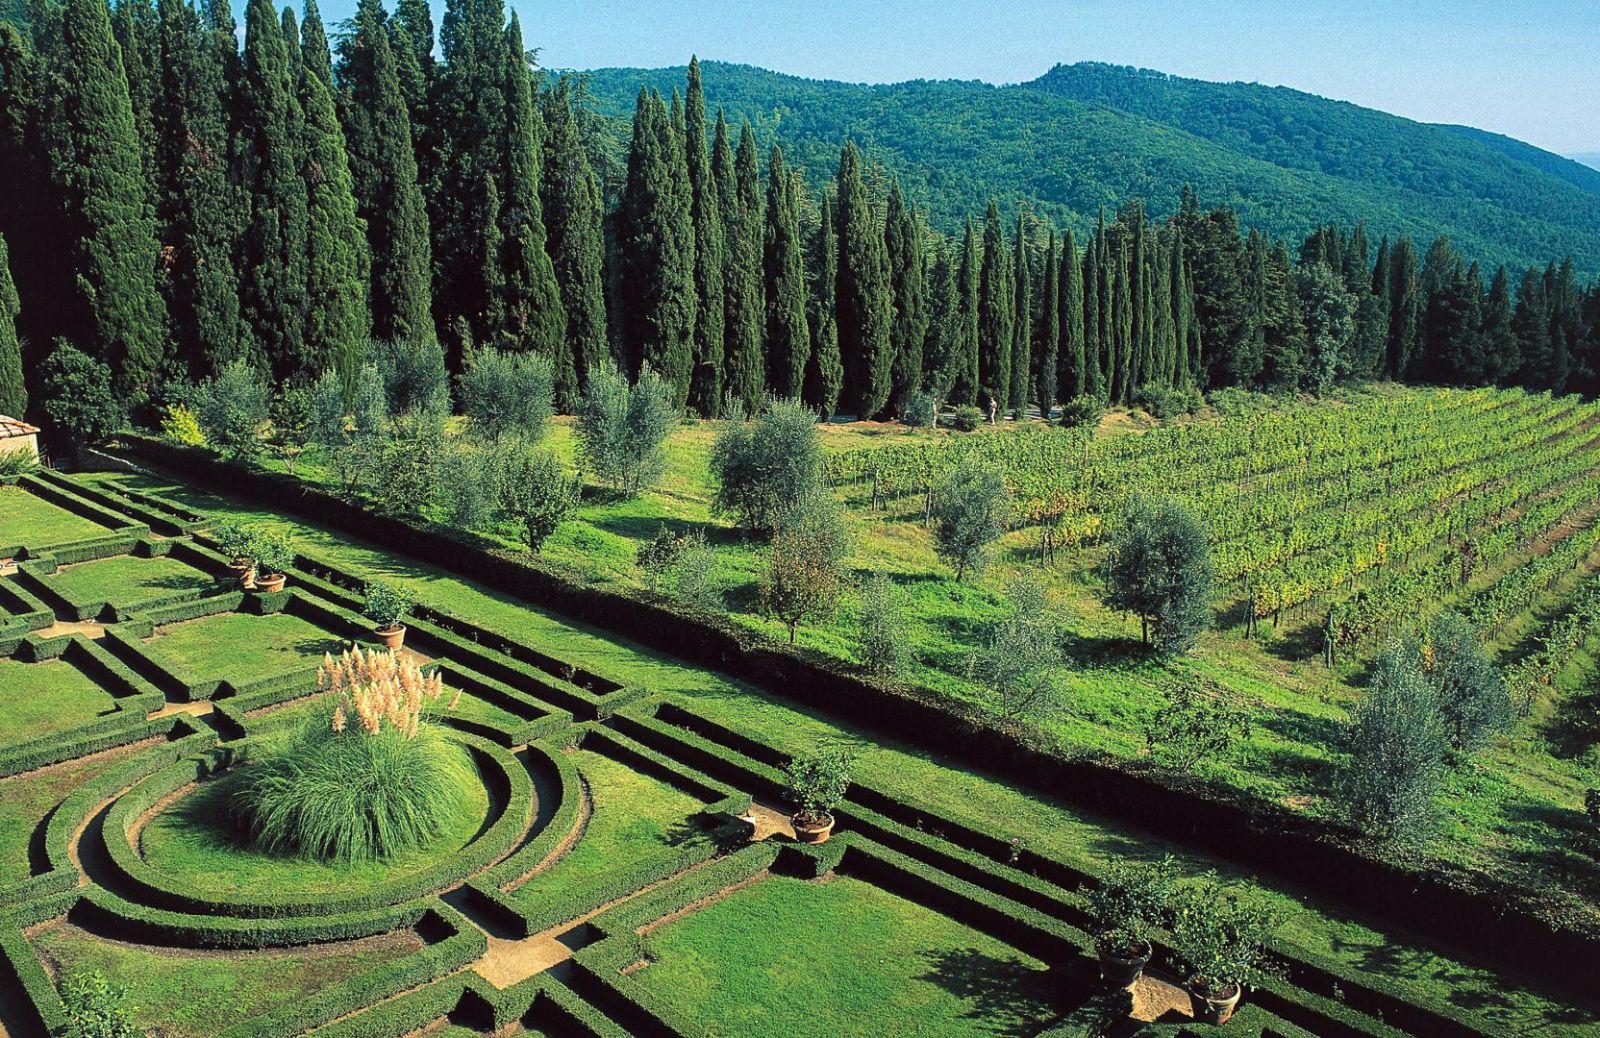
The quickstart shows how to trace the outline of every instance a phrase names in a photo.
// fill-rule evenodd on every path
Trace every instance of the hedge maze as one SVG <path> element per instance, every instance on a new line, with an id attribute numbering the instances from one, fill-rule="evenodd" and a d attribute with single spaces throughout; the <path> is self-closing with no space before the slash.
<path id="1" fill-rule="evenodd" d="M 869 768 L 853 782 L 832 841 L 807 847 L 781 833 L 783 740 L 713 715 L 707 700 L 666 692 L 426 598 L 410 618 L 406 648 L 463 695 L 443 719 L 474 762 L 483 787 L 449 834 L 426 852 L 351 867 L 269 858 L 217 832 L 230 782 L 313 709 L 322 655 L 372 640 L 359 611 L 362 577 L 312 549 L 298 558 L 282 593 L 245 592 L 208 537 L 207 516 L 128 481 L 71 479 L 44 472 L 0 489 L 0 812 L 0 1036 L 68 1035 L 72 1025 L 59 988 L 72 974 L 96 969 L 129 986 L 139 1025 L 171 1038 L 526 1033 L 551 1036 L 1208 1034 L 1158 979 L 1116 996 L 1100 993 L 1083 895 L 1096 876 L 1045 840 L 1023 840 L 998 801 L 988 825 L 953 816 L 937 783 L 918 796 Z M 1503 1002 L 1432 996 L 1391 964 L 1361 963 L 1288 938 L 1274 948 L 1280 976 L 1250 993 L 1228 1031 L 1263 1038 L 1463 1038 L 1507 1033 L 1510 1016 L 1546 1006 L 1542 1034 L 1594 1034 L 1595 1013 L 1530 994 Z M 1413 939 L 1394 931 L 1395 962 L 1404 962 Z"/>

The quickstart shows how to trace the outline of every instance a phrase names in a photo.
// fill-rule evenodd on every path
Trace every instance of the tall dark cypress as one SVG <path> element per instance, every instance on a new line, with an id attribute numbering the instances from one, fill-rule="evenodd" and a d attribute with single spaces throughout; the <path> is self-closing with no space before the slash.
<path id="1" fill-rule="evenodd" d="M 567 319 L 567 347 L 577 384 L 572 387 L 556 386 L 559 404 L 570 407 L 586 383 L 588 373 L 609 356 L 604 270 L 605 244 L 600 190 L 581 139 L 571 96 L 571 80 L 565 77 L 543 99 L 547 131 L 546 168 L 542 186 L 547 242 Z"/>
<path id="2" fill-rule="evenodd" d="M 762 263 L 763 213 L 758 160 L 753 132 L 748 123 L 743 126 L 733 162 L 731 189 L 721 196 L 726 222 L 726 289 L 729 303 L 726 310 L 724 394 L 751 414 L 762 406 L 766 381 L 763 341 L 765 322 Z M 728 189 L 728 181 L 718 187 Z M 725 180 L 726 170 L 718 173 Z"/>
<path id="3" fill-rule="evenodd" d="M 184 0 L 159 0 L 162 87 L 155 112 L 157 139 L 157 214 L 167 252 L 165 289 L 175 346 L 185 368 L 198 378 L 240 356 L 239 300 L 233 248 L 244 221 L 244 199 L 228 178 L 229 125 L 223 102 L 229 88 L 225 58 L 235 45 L 231 35 L 224 44 L 201 20 L 198 12 Z"/>
<path id="4" fill-rule="evenodd" d="M 1019 213 L 1015 236 L 1012 269 L 1014 278 L 1013 329 L 1011 356 L 1011 377 L 1008 389 L 1008 406 L 1019 418 L 1025 417 L 1030 395 L 1032 375 L 1033 301 L 1034 295 L 1031 264 L 1027 242 L 1025 218 Z"/>
<path id="5" fill-rule="evenodd" d="M 1058 394 L 1063 401 L 1069 401 L 1090 391 L 1086 371 L 1083 273 L 1073 233 L 1069 227 L 1064 234 L 1061 246 L 1059 266 L 1060 326 L 1060 345 L 1057 382 Z"/>
<path id="6" fill-rule="evenodd" d="M 1389 264 L 1390 324 L 1388 359 L 1388 370 L 1391 378 L 1399 379 L 1405 377 L 1416 352 L 1422 306 L 1417 257 L 1410 238 L 1402 237 L 1392 245 Z"/>
<path id="7" fill-rule="evenodd" d="M 1502 384 L 1515 376 L 1522 365 L 1513 323 L 1513 305 L 1509 271 L 1501 264 L 1493 278 L 1484 307 L 1482 331 L 1487 377 L 1493 382 Z"/>
<path id="8" fill-rule="evenodd" d="M 815 272 L 810 311 L 812 354 L 807 368 L 804 401 L 825 419 L 833 417 L 842 392 L 844 378 L 837 320 L 838 249 L 831 201 L 825 194 L 814 254 L 816 258 L 812 266 Z"/>
<path id="9" fill-rule="evenodd" d="M 1060 276 L 1060 254 L 1054 228 L 1048 232 L 1042 279 L 1039 287 L 1040 319 L 1034 333 L 1034 395 L 1042 416 L 1047 421 L 1057 398 L 1060 373 L 1061 315 L 1062 294 Z"/>
<path id="10" fill-rule="evenodd" d="M 838 305 L 841 353 L 845 372 L 844 406 L 864 421 L 878 417 L 889 401 L 893 361 L 890 340 L 893 301 L 889 283 L 883 231 L 874 214 L 862 177 L 860 154 L 852 143 L 843 148 L 836 184 L 839 251 Z"/>
<path id="11" fill-rule="evenodd" d="M 1120 242 L 1112 251 L 1113 276 L 1111 321 L 1114 363 L 1112 373 L 1112 400 L 1121 403 L 1131 402 L 1135 387 L 1132 383 L 1132 357 L 1134 342 L 1134 299 L 1131 284 L 1129 251 L 1126 242 Z"/>
<path id="12" fill-rule="evenodd" d="M 120 50 L 140 148 L 140 159 L 149 192 L 154 196 L 157 179 L 156 168 L 157 133 L 155 112 L 160 100 L 162 85 L 159 21 L 151 0 L 117 0 L 111 15 L 113 34 Z"/>
<path id="13" fill-rule="evenodd" d="M 903 415 L 908 397 L 920 387 L 924 362 L 924 347 L 929 323 L 926 278 L 921 222 L 917 213 L 905 203 L 900 184 L 897 180 L 892 186 L 887 205 L 885 224 L 885 248 L 893 297 L 891 394 L 890 405 L 895 414 Z"/>
<path id="14" fill-rule="evenodd" d="M 1013 316 L 1015 287 L 1003 228 L 996 203 L 990 201 L 983 238 L 983 256 L 979 290 L 979 372 L 981 405 L 987 409 L 991 394 L 1001 410 L 1008 404 L 1011 381 L 1011 357 L 1014 321 Z"/>
<path id="15" fill-rule="evenodd" d="M 303 71 L 316 76 L 329 89 L 333 87 L 332 58 L 328 39 L 316 0 L 303 0 L 303 17 L 300 29 L 300 43 Z"/>
<path id="16" fill-rule="evenodd" d="M 976 404 L 981 387 L 979 352 L 980 287 L 983 258 L 982 248 L 972 221 L 967 219 L 965 226 L 956 276 L 956 302 L 954 328 L 951 344 L 954 376 L 950 394 L 950 402 L 959 406 Z"/>
<path id="17" fill-rule="evenodd" d="M 1173 327 L 1172 334 L 1174 351 L 1172 381 L 1177 388 L 1191 385 L 1195 359 L 1191 353 L 1192 306 L 1187 285 L 1187 267 L 1182 229 L 1173 224 L 1169 249 L 1167 282 L 1170 295 L 1168 304 Z"/>
<path id="18" fill-rule="evenodd" d="M 250 0 L 246 15 L 245 74 L 241 95 L 243 181 L 252 206 L 240 247 L 240 304 L 248 340 L 256 345 L 252 360 L 267 363 L 278 380 L 312 369 L 305 338 L 308 197 L 299 159 L 303 142 L 303 118 L 281 25 L 269 0 Z"/>
<path id="19" fill-rule="evenodd" d="M 9 256 L 4 237 L 0 237 L 0 414 L 21 419 L 26 415 L 28 396 L 24 380 L 20 341 L 15 320 L 21 308 L 10 270 Z"/>
<path id="20" fill-rule="evenodd" d="M 722 371 L 726 350 L 726 287 L 727 261 L 724 218 L 709 150 L 707 112 L 699 58 L 691 58 L 685 100 L 685 149 L 692 200 L 692 214 L 695 236 L 695 279 L 697 298 L 693 371 L 688 405 L 699 414 L 710 417 L 718 415 L 722 401 Z"/>
<path id="21" fill-rule="evenodd" d="M 1091 237 L 1081 265 L 1081 282 L 1084 340 L 1083 392 L 1104 400 L 1109 394 L 1102 376 L 1101 358 L 1103 354 L 1100 313 L 1100 292 L 1099 237 Z"/>
<path id="22" fill-rule="evenodd" d="M 801 236 L 798 192 L 794 175 L 787 169 L 781 148 L 775 145 L 770 157 L 764 243 L 767 367 L 770 390 L 781 398 L 798 398 L 804 389 L 806 369 L 812 353 L 806 309 L 807 292 Z"/>
<path id="23" fill-rule="evenodd" d="M 59 64 L 51 78 L 51 160 L 63 213 L 64 244 L 74 259 L 77 286 L 76 313 L 68 326 L 80 346 L 109 364 L 124 398 L 139 399 L 163 360 L 167 338 L 165 307 L 157 286 L 157 248 L 156 229 L 140 159 L 141 149 L 124 71 L 104 0 L 67 0 L 60 19 Z"/>
<path id="24" fill-rule="evenodd" d="M 535 107 L 529 67 L 518 16 L 513 13 L 505 33 L 504 78 L 506 129 L 501 213 L 506 287 L 504 345 L 548 357 L 556 369 L 556 382 L 570 392 L 575 377 L 566 343 L 566 316 L 548 250 L 540 191 L 543 172 L 543 121 Z"/>
<path id="25" fill-rule="evenodd" d="M 1149 292 L 1147 305 L 1151 313 L 1150 323 L 1152 346 L 1152 371 L 1156 384 L 1162 388 L 1172 388 L 1177 384 L 1178 359 L 1177 324 L 1174 318 L 1171 255 L 1173 244 L 1165 234 L 1158 233 L 1153 240 L 1155 247 L 1148 275 Z"/>

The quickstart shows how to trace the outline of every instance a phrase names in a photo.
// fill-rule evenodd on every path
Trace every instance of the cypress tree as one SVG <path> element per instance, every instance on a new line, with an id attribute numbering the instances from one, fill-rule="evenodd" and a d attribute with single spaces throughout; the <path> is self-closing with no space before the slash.
<path id="1" fill-rule="evenodd" d="M 1131 378 L 1131 359 L 1133 344 L 1134 319 L 1129 257 L 1126 245 L 1120 242 L 1112 259 L 1113 271 L 1111 320 L 1114 364 L 1112 370 L 1112 400 L 1121 403 L 1130 402 L 1134 391 Z"/>
<path id="2" fill-rule="evenodd" d="M 1032 275 L 1026 239 L 1025 219 L 1019 212 L 1014 245 L 1014 259 L 1012 265 L 1014 277 L 1013 333 L 1011 356 L 1011 379 L 1007 391 L 1009 406 L 1019 419 L 1026 416 L 1032 378 L 1033 298 Z"/>
<path id="3" fill-rule="evenodd" d="M 389 22 L 398 73 L 413 125 L 413 135 L 420 139 L 424 129 L 424 115 L 429 91 L 434 79 L 434 51 L 436 43 L 431 9 L 428 0 L 397 0 L 394 18 Z"/>
<path id="4" fill-rule="evenodd" d="M 1062 291 L 1060 277 L 1060 254 L 1053 226 L 1048 233 L 1042 281 L 1039 287 L 1040 307 L 1040 320 L 1034 336 L 1035 367 L 1033 391 L 1043 419 L 1048 421 L 1057 397 L 1061 364 L 1060 352 Z"/>
<path id="5" fill-rule="evenodd" d="M 1007 253 L 1004 231 L 996 203 L 990 201 L 983 240 L 983 256 L 979 289 L 979 371 L 981 406 L 987 407 L 987 398 L 992 395 L 1002 410 L 1009 398 L 1011 379 L 1011 354 L 1013 342 L 1013 314 L 1015 287 Z"/>
<path id="6" fill-rule="evenodd" d="M 765 318 L 763 295 L 763 219 L 758 160 L 753 132 L 747 122 L 743 127 L 733 162 L 731 192 L 722 199 L 726 222 L 726 247 L 728 262 L 725 278 L 728 298 L 725 332 L 726 360 L 724 370 L 725 395 L 752 414 L 762 406 L 766 381 L 763 345 Z"/>
<path id="7" fill-rule="evenodd" d="M 920 387 L 924 362 L 924 347 L 929 323 L 925 264 L 923 254 L 921 223 L 915 211 L 905 203 L 900 185 L 897 180 L 892 186 L 887 205 L 885 225 L 885 248 L 893 297 L 893 322 L 891 326 L 891 409 L 903 417 L 908 396 Z"/>
<path id="8" fill-rule="evenodd" d="M 252 209 L 241 241 L 240 282 L 241 316 L 259 353 L 253 360 L 267 362 L 277 380 L 315 369 L 308 358 L 305 334 L 307 275 L 308 198 L 299 160 L 303 138 L 303 117 L 280 24 L 269 0 L 250 0 L 246 14 L 245 79 L 241 89 L 244 179 Z"/>
<path id="9" fill-rule="evenodd" d="M 1157 386 L 1171 388 L 1177 384 L 1178 359 L 1177 330 L 1173 310 L 1172 269 L 1171 260 L 1172 244 L 1161 239 L 1165 236 L 1158 235 L 1155 242 L 1156 248 L 1148 277 L 1149 287 L 1148 306 L 1151 311 L 1152 369 Z"/>
<path id="10" fill-rule="evenodd" d="M 309 62 L 302 71 L 301 98 L 304 113 L 307 208 L 306 293 L 306 364 L 303 372 L 308 375 L 332 368 L 340 373 L 345 385 L 353 389 L 371 327 L 368 300 L 370 269 L 365 225 L 357 215 L 352 181 L 342 135 L 329 87 Z"/>
<path id="11" fill-rule="evenodd" d="M 297 85 L 304 68 L 304 54 L 302 50 L 301 36 L 296 17 L 291 7 L 286 6 L 282 9 L 280 31 L 287 50 L 291 81 Z"/>
<path id="12" fill-rule="evenodd" d="M 781 148 L 775 145 L 771 155 L 766 209 L 765 274 L 767 369 L 772 391 L 781 398 L 798 398 L 804 389 L 806 370 L 812 351 L 806 311 L 807 296 L 797 186 L 785 163 Z"/>
<path id="13" fill-rule="evenodd" d="M 1172 323 L 1172 348 L 1174 352 L 1172 368 L 1172 385 L 1185 388 L 1191 384 L 1194 359 L 1190 348 L 1191 320 L 1192 314 L 1188 295 L 1184 241 L 1181 228 L 1173 224 L 1169 249 L 1167 282 L 1169 291 L 1168 305 Z"/>
<path id="14" fill-rule="evenodd" d="M 18 418 L 25 417 L 28 397 L 24 380 L 21 346 L 16 327 L 16 317 L 20 310 L 20 304 L 10 270 L 9 256 L 4 237 L 0 237 L 0 414 Z"/>
<path id="15" fill-rule="evenodd" d="M 192 375 L 206 375 L 240 356 L 238 287 L 232 250 L 244 220 L 240 195 L 228 179 L 229 125 L 222 103 L 228 90 L 227 69 L 215 37 L 186 0 L 159 0 L 162 86 L 155 113 L 157 136 L 157 213 L 163 242 L 167 243 L 165 290 L 176 349 Z"/>
<path id="16" fill-rule="evenodd" d="M 141 150 L 126 78 L 104 0 L 67 0 L 59 23 L 59 65 L 51 76 L 52 166 L 62 205 L 63 230 L 75 266 L 78 310 L 72 329 L 74 340 L 111 368 L 123 399 L 140 399 L 163 358 L 166 340 L 165 309 L 156 281 L 157 245 L 155 224 L 140 163 Z"/>
<path id="17" fill-rule="evenodd" d="M 847 144 L 842 153 L 837 180 L 839 254 L 838 305 L 841 356 L 845 367 L 845 401 L 860 420 L 877 418 L 888 402 L 891 387 L 892 363 L 890 340 L 893 300 L 889 284 L 882 226 L 877 223 L 861 175 L 860 155 L 853 144 Z"/>
<path id="18" fill-rule="evenodd" d="M 1388 370 L 1391 378 L 1402 379 L 1411 366 L 1416 349 L 1422 303 L 1419 283 L 1416 253 L 1409 238 L 1402 237 L 1392 246 L 1389 265 L 1390 325 L 1388 355 Z"/>
<path id="19" fill-rule="evenodd" d="M 979 307 L 982 260 L 981 247 L 972 221 L 967 219 L 956 276 L 956 299 L 955 332 L 952 338 L 954 377 L 950 394 L 951 402 L 957 405 L 971 405 L 976 403 L 981 385 L 979 373 Z"/>
<path id="20" fill-rule="evenodd" d="M 824 195 L 813 268 L 816 272 L 811 304 L 812 354 L 807 370 L 804 400 L 823 420 L 832 417 L 836 410 L 842 391 L 844 378 L 837 320 L 838 247 L 831 199 Z"/>
<path id="21" fill-rule="evenodd" d="M 565 77 L 545 97 L 544 107 L 547 132 L 546 169 L 542 184 L 547 241 L 567 318 L 567 347 L 577 384 L 566 396 L 558 385 L 557 400 L 563 407 L 574 405 L 590 371 L 610 356 L 603 269 L 605 249 L 602 207 L 598 184 L 582 144 L 571 97 L 571 80 Z"/>
<path id="22" fill-rule="evenodd" d="M 1482 332 L 1487 376 L 1491 381 L 1502 384 L 1515 376 L 1522 364 L 1515 333 L 1512 295 L 1507 268 L 1501 264 L 1493 278 L 1484 307 Z"/>
<path id="23" fill-rule="evenodd" d="M 316 76 L 329 90 L 333 88 L 332 58 L 327 35 L 316 0 L 303 0 L 303 18 L 300 30 L 300 43 L 303 71 Z"/>
<path id="24" fill-rule="evenodd" d="M 426 208 L 418 180 L 412 128 L 380 0 L 359 0 L 353 32 L 341 41 L 339 78 L 346 94 L 344 125 L 359 217 L 366 221 L 371 260 L 371 313 L 374 336 L 380 340 L 422 343 L 436 339 L 431 310 L 432 296 L 431 245 Z"/>
<path id="25" fill-rule="evenodd" d="M 1102 378 L 1100 359 L 1103 352 L 1099 303 L 1100 299 L 1099 240 L 1095 236 L 1090 241 L 1082 261 L 1080 290 L 1082 301 L 1084 340 L 1083 392 L 1104 400 L 1108 394 Z"/>
<path id="26" fill-rule="evenodd" d="M 1059 260 L 1060 336 L 1057 386 L 1060 399 L 1069 401 L 1090 391 L 1086 372 L 1083 274 L 1072 229 L 1068 228 L 1063 235 Z"/>
<path id="27" fill-rule="evenodd" d="M 722 370 L 726 349 L 726 284 L 727 262 L 724 219 L 709 151 L 706 105 L 700 64 L 696 56 L 690 63 L 685 104 L 685 144 L 695 238 L 695 278 L 697 301 L 693 371 L 689 397 L 690 408 L 707 417 L 719 415 L 722 398 Z"/>
<path id="28" fill-rule="evenodd" d="M 111 16 L 113 33 L 120 51 L 139 144 L 140 163 L 146 179 L 146 190 L 153 199 L 156 186 L 156 109 L 160 102 L 161 77 L 160 30 L 156 11 L 150 0 L 117 0 Z"/>
<path id="29" fill-rule="evenodd" d="M 570 396 L 576 378 L 566 346 L 566 318 L 547 246 L 540 193 L 543 170 L 543 121 L 535 108 L 529 68 L 518 16 L 513 13 L 505 33 L 505 95 L 506 129 L 502 199 L 503 250 L 506 292 L 504 344 L 514 349 L 530 351 L 549 358 L 555 368 L 555 384 Z"/>

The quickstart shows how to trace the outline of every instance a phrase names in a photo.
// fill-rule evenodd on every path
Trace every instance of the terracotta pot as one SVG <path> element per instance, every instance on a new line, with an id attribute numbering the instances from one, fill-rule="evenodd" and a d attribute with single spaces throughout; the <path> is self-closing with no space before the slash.
<path id="1" fill-rule="evenodd" d="M 1233 1015 L 1242 997 L 1242 990 L 1238 984 L 1225 985 L 1216 992 L 1207 989 L 1198 990 L 1193 979 L 1186 986 L 1191 999 L 1192 1012 L 1195 1019 L 1200 1022 L 1219 1026 L 1226 1023 Z"/>
<path id="2" fill-rule="evenodd" d="M 403 624 L 388 628 L 377 628 L 374 633 L 386 648 L 392 651 L 402 648 L 407 629 Z"/>
<path id="3" fill-rule="evenodd" d="M 825 815 L 824 820 L 817 822 L 797 814 L 793 816 L 791 820 L 798 842 L 813 845 L 826 842 L 830 835 L 835 823 L 832 815 Z"/>
<path id="4" fill-rule="evenodd" d="M 287 580 L 286 574 L 275 574 L 267 577 L 257 577 L 255 581 L 255 589 L 263 593 L 275 593 L 283 590 Z"/>
<path id="5" fill-rule="evenodd" d="M 1139 979 L 1152 956 L 1153 950 L 1149 943 L 1145 941 L 1141 953 L 1131 958 L 1124 958 L 1097 945 L 1102 983 L 1107 989 L 1124 989 L 1132 987 Z"/>
<path id="6" fill-rule="evenodd" d="M 229 563 L 229 568 L 235 572 L 242 588 L 249 590 L 255 588 L 255 569 L 252 561 L 244 559 L 234 561 Z"/>

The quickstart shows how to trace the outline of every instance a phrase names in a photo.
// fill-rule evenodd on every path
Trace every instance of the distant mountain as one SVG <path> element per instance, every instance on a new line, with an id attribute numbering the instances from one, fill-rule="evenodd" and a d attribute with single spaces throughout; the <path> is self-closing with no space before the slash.
<path id="1" fill-rule="evenodd" d="M 923 81 L 877 86 L 809 80 L 745 66 L 705 63 L 708 101 L 725 108 L 731 120 L 751 119 L 765 148 L 778 138 L 816 186 L 834 170 L 839 142 L 851 137 L 928 208 L 936 224 L 950 231 L 967 215 L 979 216 L 991 195 L 1009 206 L 1028 200 L 1052 220 L 1086 231 L 1100 206 L 1113 208 L 1129 196 L 1143 197 L 1157 213 L 1171 211 L 1184 184 L 1193 184 L 1205 204 L 1232 203 L 1248 224 L 1287 238 L 1300 237 L 1318 222 L 1367 222 L 1373 235 L 1407 233 L 1422 244 L 1447 233 L 1465 254 L 1487 263 L 1541 264 L 1570 253 L 1585 274 L 1600 273 L 1600 175 L 1574 162 L 1511 139 L 1466 128 L 1433 126 L 1284 88 L 1206 82 L 1099 64 L 1060 66 L 1030 83 L 1003 87 L 971 82 Z M 684 68 L 608 69 L 586 73 L 601 111 L 622 120 L 631 113 L 639 86 L 682 87 Z"/>
<path id="2" fill-rule="evenodd" d="M 1593 152 L 1591 153 L 1581 153 L 1570 157 L 1573 161 L 1595 169 L 1600 171 L 1600 152 Z"/>

